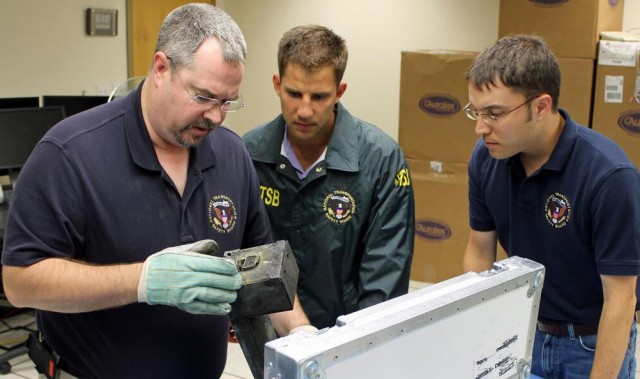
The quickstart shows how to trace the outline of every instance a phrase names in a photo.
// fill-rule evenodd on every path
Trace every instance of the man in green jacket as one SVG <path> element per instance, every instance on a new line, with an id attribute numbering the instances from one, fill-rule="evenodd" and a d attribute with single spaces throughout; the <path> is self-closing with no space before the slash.
<path id="1" fill-rule="evenodd" d="M 346 89 L 346 83 L 342 82 L 348 55 L 344 40 L 325 27 L 311 25 L 296 27 L 286 32 L 280 41 L 278 55 L 279 73 L 273 75 L 273 86 L 280 99 L 282 113 L 275 119 L 252 130 L 243 137 L 259 176 L 262 197 L 270 218 L 274 239 L 289 241 L 299 266 L 298 297 L 313 326 L 320 328 L 333 326 L 338 317 L 407 293 L 414 241 L 414 198 L 408 166 L 399 145 L 378 128 L 352 116 L 339 102 Z"/>

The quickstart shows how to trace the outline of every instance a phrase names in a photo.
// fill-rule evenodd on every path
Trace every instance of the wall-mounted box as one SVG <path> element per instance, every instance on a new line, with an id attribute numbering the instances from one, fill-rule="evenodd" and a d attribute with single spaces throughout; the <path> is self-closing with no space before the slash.
<path id="1" fill-rule="evenodd" d="M 117 19 L 118 11 L 110 9 L 100 9 L 88 8 L 86 11 L 86 34 L 92 36 L 117 36 Z"/>

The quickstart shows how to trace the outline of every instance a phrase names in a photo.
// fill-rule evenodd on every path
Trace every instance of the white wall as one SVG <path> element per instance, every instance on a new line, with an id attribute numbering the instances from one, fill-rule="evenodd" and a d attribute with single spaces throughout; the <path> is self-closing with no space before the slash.
<path id="1" fill-rule="evenodd" d="M 349 60 L 344 78 L 348 86 L 342 100 L 352 114 L 375 124 L 397 139 L 400 66 L 400 51 L 431 48 L 478 51 L 497 38 L 499 0 L 404 0 L 398 1 L 376 0 L 269 0 L 217 0 L 217 5 L 228 12 L 237 21 L 244 33 L 248 43 L 249 53 L 242 90 L 248 108 L 228 116 L 225 123 L 241 134 L 259 124 L 271 119 L 279 113 L 279 103 L 272 86 L 271 77 L 277 70 L 276 54 L 278 41 L 284 32 L 294 26 L 304 24 L 321 24 L 331 28 L 346 40 L 349 51 Z"/>
<path id="2" fill-rule="evenodd" d="M 126 28 L 126 13 L 125 0 L 0 0 L 0 50 L 3 54 L 0 58 L 0 97 L 55 95 L 96 95 L 97 84 L 105 84 L 109 88 L 127 78 Z M 86 8 L 118 9 L 118 36 L 86 36 L 85 31 L 85 12 Z"/>
<path id="3" fill-rule="evenodd" d="M 640 0 L 625 0 L 624 6 L 623 25 L 623 30 L 635 34 L 640 34 Z"/>

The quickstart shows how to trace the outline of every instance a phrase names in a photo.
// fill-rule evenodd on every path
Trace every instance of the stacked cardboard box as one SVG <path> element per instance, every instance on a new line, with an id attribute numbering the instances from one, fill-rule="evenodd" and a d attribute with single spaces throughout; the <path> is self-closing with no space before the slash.
<path id="1" fill-rule="evenodd" d="M 468 237 L 467 163 L 477 137 L 474 131 L 474 123 L 465 116 L 462 108 L 466 105 L 468 96 L 467 84 L 464 78 L 465 72 L 476 56 L 476 52 L 424 50 L 426 51 L 403 52 L 401 59 L 401 73 L 399 141 L 409 161 L 416 203 L 416 229 L 414 255 L 411 271 L 411 280 L 435 283 L 463 273 L 462 259 Z M 437 162 L 445 162 L 445 167 L 439 166 Z"/>
<path id="2" fill-rule="evenodd" d="M 465 217 L 468 213 L 467 180 L 467 166 L 463 164 L 452 164 L 438 169 L 430 166 L 429 162 L 418 160 L 408 160 L 411 172 L 416 204 L 416 233 L 414 253 L 411 274 L 411 280 L 435 283 L 462 274 L 462 260 L 469 233 L 468 221 Z"/>
<path id="3" fill-rule="evenodd" d="M 593 59 L 568 58 L 558 58 L 558 61 L 561 73 L 561 81 L 559 107 L 567 111 L 573 120 L 584 126 L 589 127 L 591 123 L 592 102 L 593 80 L 595 68 Z"/>
<path id="4" fill-rule="evenodd" d="M 609 137 L 622 147 L 636 166 L 640 168 L 640 42 L 623 42 L 602 40 L 600 44 L 594 99 L 594 108 L 592 125 L 594 129 Z"/>
<path id="5" fill-rule="evenodd" d="M 589 59 L 594 61 L 597 51 L 597 45 L 600 33 L 606 31 L 621 30 L 623 15 L 623 0 L 500 0 L 499 27 L 499 37 L 511 34 L 536 34 L 544 38 L 558 57 Z"/>
<path id="6" fill-rule="evenodd" d="M 413 187 L 416 195 L 416 234 L 414 254 L 411 273 L 412 280 L 434 283 L 454 277 L 463 273 L 462 262 L 469 234 L 468 217 L 468 197 L 467 190 L 468 173 L 466 164 L 440 164 L 419 160 L 407 159 L 411 170 Z M 500 247 L 497 260 L 501 260 L 506 258 L 504 251 Z"/>
<path id="7" fill-rule="evenodd" d="M 451 163 L 467 163 L 474 144 L 478 137 L 474 131 L 474 123 L 466 117 L 462 109 L 467 104 L 468 94 L 465 73 L 478 52 L 431 50 L 401 52 L 399 142 L 408 158 L 424 160 L 436 160 Z"/>

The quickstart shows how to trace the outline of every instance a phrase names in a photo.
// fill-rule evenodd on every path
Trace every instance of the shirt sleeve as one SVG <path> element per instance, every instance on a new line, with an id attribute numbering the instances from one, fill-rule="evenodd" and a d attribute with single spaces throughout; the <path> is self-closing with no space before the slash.
<path id="1" fill-rule="evenodd" d="M 599 273 L 607 275 L 640 275 L 640 201 L 640 177 L 636 169 L 632 167 L 616 169 L 612 174 L 606 177 L 595 192 L 591 205 L 593 234 L 593 241 L 595 252 L 595 258 Z"/>
<path id="2" fill-rule="evenodd" d="M 469 214 L 469 222 L 471 229 L 478 231 L 492 231 L 496 228 L 494 219 L 484 200 L 483 185 L 483 181 L 486 170 L 484 165 L 488 163 L 488 154 L 479 141 L 475 147 L 468 168 L 468 186 Z"/>
<path id="3" fill-rule="evenodd" d="M 84 243 L 82 226 L 85 222 L 84 195 L 78 176 L 74 170 L 72 162 L 65 156 L 61 148 L 52 142 L 40 142 L 21 171 L 13 193 L 5 235 L 5 241 L 1 264 L 24 266 L 32 264 L 49 257 L 76 257 Z"/>

